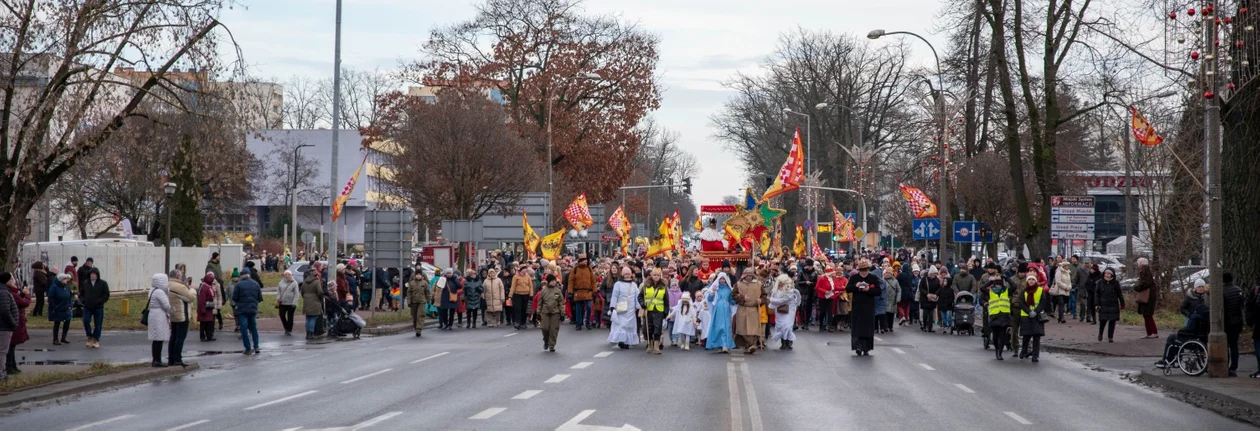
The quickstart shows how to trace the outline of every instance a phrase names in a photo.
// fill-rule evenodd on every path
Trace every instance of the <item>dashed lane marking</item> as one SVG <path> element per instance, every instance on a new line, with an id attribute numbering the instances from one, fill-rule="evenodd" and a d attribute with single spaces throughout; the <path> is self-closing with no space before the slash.
<path id="1" fill-rule="evenodd" d="M 108 419 L 103 420 L 87 424 L 77 427 L 68 429 L 67 431 L 80 431 L 88 429 L 94 427 L 111 423 L 127 419 L 135 415 L 127 414 Z"/>
<path id="2" fill-rule="evenodd" d="M 540 390 L 527 390 L 511 398 L 517 400 L 526 400 L 531 398 L 544 391 Z"/>
<path id="3" fill-rule="evenodd" d="M 571 375 L 567 374 L 558 374 L 543 382 L 546 383 L 560 383 L 567 379 Z"/>
<path id="4" fill-rule="evenodd" d="M 388 368 L 372 373 L 351 379 L 341 382 L 341 384 L 347 384 L 352 383 L 366 379 L 372 377 L 386 373 L 393 370 L 392 368 Z"/>
<path id="5" fill-rule="evenodd" d="M 926 370 L 932 371 L 936 370 L 935 369 L 928 365 L 923 363 L 920 363 L 919 365 Z"/>
<path id="6" fill-rule="evenodd" d="M 395 412 L 390 412 L 377 417 L 373 418 L 351 427 L 351 431 L 357 431 L 364 428 L 367 428 L 399 415 L 403 412 Z"/>
<path id="7" fill-rule="evenodd" d="M 178 431 L 193 427 L 199 425 L 210 422 L 208 419 L 204 419 L 193 422 L 168 429 L 167 431 Z"/>
<path id="8" fill-rule="evenodd" d="M 488 419 L 506 410 L 506 408 L 498 407 L 493 407 L 482 411 L 473 416 L 468 419 L 473 420 L 483 420 Z"/>
<path id="9" fill-rule="evenodd" d="M 1006 415 L 1011 418 L 1023 425 L 1031 425 L 1033 423 L 1024 418 L 1014 412 L 1005 412 Z"/>
<path id="10" fill-rule="evenodd" d="M 594 363 L 592 362 L 579 362 L 571 367 L 571 369 L 584 369 L 588 367 Z"/>
<path id="11" fill-rule="evenodd" d="M 503 336 L 504 338 L 511 337 L 518 334 L 519 333 L 514 332 L 512 333 L 510 333 Z"/>
<path id="12" fill-rule="evenodd" d="M 274 400 L 243 409 L 247 411 L 257 409 L 281 403 L 306 396 L 316 393 L 319 390 L 311 390 L 305 392 Z"/>
<path id="13" fill-rule="evenodd" d="M 446 355 L 450 352 L 442 352 L 440 353 L 423 358 L 410 362 L 411 364 L 415 364 Z"/>
<path id="14" fill-rule="evenodd" d="M 964 392 L 969 394 L 973 394 L 976 392 L 975 391 L 962 384 L 955 384 L 955 386 Z"/>
<path id="15" fill-rule="evenodd" d="M 899 354 L 905 354 L 905 351 L 899 348 L 892 348 L 890 349 Z"/>
<path id="16" fill-rule="evenodd" d="M 615 352 L 611 351 L 603 351 L 605 352 L 601 352 L 594 355 L 595 358 L 604 358 L 609 356 L 613 354 Z"/>

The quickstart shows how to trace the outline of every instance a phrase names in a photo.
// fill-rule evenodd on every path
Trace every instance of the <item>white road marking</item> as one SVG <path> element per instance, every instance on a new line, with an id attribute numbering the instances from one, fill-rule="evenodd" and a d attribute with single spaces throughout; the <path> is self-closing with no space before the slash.
<path id="1" fill-rule="evenodd" d="M 936 370 L 935 369 L 928 365 L 923 363 L 918 364 L 923 368 L 930 371 Z"/>
<path id="2" fill-rule="evenodd" d="M 277 404 L 295 399 L 316 393 L 319 390 L 312 390 L 297 394 L 260 404 L 243 409 L 247 411 L 257 409 Z"/>
<path id="3" fill-rule="evenodd" d="M 531 398 L 542 392 L 542 390 L 527 390 L 511 398 L 513 399 L 518 400 L 526 400 Z"/>
<path id="4" fill-rule="evenodd" d="M 607 357 L 613 354 L 615 352 L 611 351 L 603 351 L 605 352 L 601 352 L 594 355 L 595 358 L 602 358 Z"/>
<path id="5" fill-rule="evenodd" d="M 396 416 L 401 414 L 403 412 L 390 412 L 369 420 L 368 420 L 356 425 L 352 426 L 351 430 L 355 431 L 372 426 Z"/>
<path id="6" fill-rule="evenodd" d="M 556 428 L 556 431 L 597 431 L 608 430 L 631 431 L 642 431 L 638 428 L 625 423 L 622 427 L 613 427 L 593 425 L 584 425 L 580 422 L 596 412 L 596 410 L 584 410 L 573 418 Z"/>
<path id="7" fill-rule="evenodd" d="M 543 382 L 546 383 L 560 383 L 567 379 L 571 375 L 567 374 L 558 374 Z"/>
<path id="8" fill-rule="evenodd" d="M 473 416 L 468 419 L 473 420 L 481 420 L 488 419 L 506 410 L 506 408 L 498 407 L 493 407 L 482 411 Z"/>
<path id="9" fill-rule="evenodd" d="M 189 428 L 206 423 L 211 422 L 207 419 L 197 421 L 193 422 L 168 429 L 167 431 L 178 431 Z"/>
<path id="10" fill-rule="evenodd" d="M 874 339 L 875 341 L 882 342 L 884 341 L 881 337 L 875 336 Z"/>
<path id="11" fill-rule="evenodd" d="M 755 389 L 750 376 L 747 363 L 740 363 L 740 370 L 743 380 L 745 391 L 745 395 L 748 402 L 748 408 L 750 415 L 751 429 L 754 431 L 762 431 L 763 429 L 757 398 L 755 393 Z"/>
<path id="12" fill-rule="evenodd" d="M 905 351 L 899 348 L 892 348 L 890 349 L 899 354 L 905 354 Z"/>
<path id="13" fill-rule="evenodd" d="M 727 363 L 729 400 L 731 416 L 731 431 L 743 431 L 742 418 L 742 411 L 735 369 L 735 365 L 732 361 Z"/>
<path id="14" fill-rule="evenodd" d="M 1031 425 L 1033 423 L 1024 418 L 1014 412 L 1005 412 L 1006 415 L 1011 418 L 1023 425 Z"/>
<path id="15" fill-rule="evenodd" d="M 440 353 L 423 358 L 410 362 L 411 364 L 415 364 L 446 355 L 450 352 L 442 352 Z"/>
<path id="16" fill-rule="evenodd" d="M 512 333 L 510 333 L 503 336 L 504 338 L 511 337 L 518 334 L 519 333 L 514 332 Z"/>
<path id="17" fill-rule="evenodd" d="M 976 392 L 975 391 L 962 384 L 955 384 L 956 388 L 957 387 L 964 392 L 969 394 L 973 394 Z"/>
<path id="18" fill-rule="evenodd" d="M 382 374 L 386 373 L 393 370 L 392 368 L 388 368 L 372 373 L 351 379 L 341 382 L 341 384 L 347 384 L 352 383 L 372 377 Z"/>
<path id="19" fill-rule="evenodd" d="M 584 369 L 588 367 L 594 363 L 592 362 L 579 362 L 571 367 L 571 369 Z"/>
<path id="20" fill-rule="evenodd" d="M 127 414 L 108 419 L 103 420 L 87 424 L 77 427 L 68 429 L 67 431 L 79 431 L 91 428 L 96 426 L 103 425 L 127 419 L 135 415 Z"/>
<path id="21" fill-rule="evenodd" d="M 734 362 L 744 362 L 745 360 L 745 359 L 741 357 L 739 358 L 731 358 L 731 361 Z"/>

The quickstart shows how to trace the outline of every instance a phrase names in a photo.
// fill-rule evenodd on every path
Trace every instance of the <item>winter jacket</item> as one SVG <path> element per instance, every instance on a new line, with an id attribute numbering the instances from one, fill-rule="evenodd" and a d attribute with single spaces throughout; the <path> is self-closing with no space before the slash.
<path id="1" fill-rule="evenodd" d="M 539 295 L 538 308 L 537 306 L 538 313 L 545 314 L 558 314 L 564 312 L 564 295 L 558 287 L 548 286 L 541 291 Z"/>
<path id="2" fill-rule="evenodd" d="M 796 278 L 796 287 L 801 296 L 802 300 L 811 296 L 811 294 L 815 293 L 815 288 L 818 282 L 819 274 L 815 271 L 808 271 L 802 270 Z M 766 285 L 770 285 L 772 283 L 765 283 Z"/>
<path id="3" fill-rule="evenodd" d="M 937 309 L 941 311 L 953 311 L 955 297 L 957 293 L 949 279 L 946 278 L 943 285 L 937 290 L 936 294 L 938 298 L 937 303 Z"/>
<path id="4" fill-rule="evenodd" d="M 532 296 L 533 290 L 533 285 L 531 277 L 523 273 L 517 273 L 513 278 L 511 284 L 511 295 L 519 295 Z"/>
<path id="5" fill-rule="evenodd" d="M 466 278 L 464 286 L 464 300 L 468 309 L 480 309 L 482 304 L 484 292 L 484 281 L 478 278 Z"/>
<path id="6" fill-rule="evenodd" d="M 251 278 L 246 278 L 237 284 L 234 290 L 232 299 L 235 305 L 233 306 L 234 314 L 249 316 L 257 315 L 259 303 L 263 300 L 261 286 Z"/>
<path id="7" fill-rule="evenodd" d="M 567 293 L 572 296 L 574 301 L 588 301 L 592 300 L 594 292 L 598 287 L 595 275 L 589 264 L 578 266 L 571 271 L 567 279 Z"/>
<path id="8" fill-rule="evenodd" d="M 431 295 L 429 282 L 422 276 L 418 279 L 413 278 L 409 284 L 409 288 L 407 296 L 407 303 L 412 307 L 419 307 L 423 309 L 431 300 Z"/>
<path id="9" fill-rule="evenodd" d="M 1098 281 L 1095 286 L 1097 293 L 1095 305 L 1098 309 L 1098 321 L 1119 321 L 1121 312 L 1125 305 L 1124 297 L 1118 281 L 1114 279 L 1110 280 L 1103 279 Z"/>
<path id="10" fill-rule="evenodd" d="M 149 312 L 147 330 L 148 340 L 153 341 L 169 341 L 171 336 L 170 317 L 173 308 L 170 302 L 168 294 L 169 288 L 169 280 L 165 274 L 157 274 L 152 279 L 147 305 Z"/>
<path id="11" fill-rule="evenodd" d="M 110 290 L 107 282 L 99 278 L 98 272 L 98 279 L 94 282 L 88 278 L 79 284 L 79 299 L 84 308 L 89 309 L 104 306 L 110 297 Z"/>
<path id="12" fill-rule="evenodd" d="M 920 279 L 918 290 L 920 308 L 924 310 L 932 310 L 936 308 L 937 302 L 929 299 L 928 294 L 936 295 L 940 288 L 939 278 L 932 276 L 934 277 L 924 277 Z"/>
<path id="13" fill-rule="evenodd" d="M 1179 308 L 1179 311 L 1183 316 L 1190 317 L 1199 305 L 1205 304 L 1206 295 L 1195 295 L 1193 290 L 1187 290 L 1182 303 Z"/>
<path id="14" fill-rule="evenodd" d="M 221 265 L 219 260 L 209 260 L 204 270 L 204 273 L 213 273 L 216 281 L 222 282 L 222 272 Z"/>
<path id="15" fill-rule="evenodd" d="M 286 279 L 282 278 L 277 287 L 277 300 L 281 305 L 292 306 L 296 305 L 300 296 L 300 288 L 299 284 L 296 280 Z"/>
<path id="16" fill-rule="evenodd" d="M 884 289 L 881 294 L 882 296 L 886 297 L 888 310 L 886 312 L 892 312 L 895 308 L 898 301 L 902 296 L 899 282 L 894 279 L 885 279 L 886 283 Z"/>
<path id="17" fill-rule="evenodd" d="M 970 272 L 962 271 L 953 277 L 952 284 L 957 292 L 967 291 L 975 293 L 977 288 L 979 287 L 979 282 Z"/>
<path id="18" fill-rule="evenodd" d="M 1135 288 L 1135 292 L 1149 292 L 1149 299 L 1144 303 L 1138 303 L 1138 312 L 1146 317 L 1154 314 L 1156 304 L 1158 303 L 1158 297 L 1159 289 L 1157 289 L 1152 275 L 1149 268 L 1143 268 L 1139 274 L 1139 281 Z"/>
<path id="19" fill-rule="evenodd" d="M 6 287 L 0 287 L 0 332 L 14 332 L 19 325 L 19 321 L 22 317 L 13 296 Z"/>
<path id="20" fill-rule="evenodd" d="M 46 270 L 41 268 L 33 271 L 32 280 L 32 292 L 38 295 L 46 293 L 48 288 L 49 278 Z"/>
<path id="21" fill-rule="evenodd" d="M 325 295 L 325 291 L 316 271 L 312 270 L 308 270 L 304 276 L 302 283 L 300 285 L 300 291 L 302 299 L 302 311 L 305 316 L 317 316 L 323 314 L 323 302 Z"/>
<path id="22" fill-rule="evenodd" d="M 1020 315 L 1020 310 L 1029 315 L 1018 317 L 1021 323 L 1019 332 L 1021 336 L 1045 336 L 1044 322 L 1037 318 L 1037 314 L 1043 312 L 1048 313 L 1051 295 L 1043 291 L 1040 301 L 1030 306 L 1027 302 L 1026 296 L 1028 287 L 1025 287 L 1024 291 L 1017 296 L 1012 293 L 1011 300 L 1013 318 Z"/>
<path id="23" fill-rule="evenodd" d="M 1069 296 L 1072 290 L 1072 272 L 1069 266 L 1061 266 L 1056 271 L 1053 283 L 1051 287 L 1050 294 L 1054 296 Z"/>
<path id="24" fill-rule="evenodd" d="M 433 301 L 442 309 L 457 309 L 462 299 L 460 296 L 461 293 L 460 278 L 453 275 L 446 278 L 445 285 L 435 293 L 439 296 Z"/>
<path id="25" fill-rule="evenodd" d="M 1236 285 L 1232 284 L 1227 284 L 1224 288 L 1223 293 L 1224 309 L 1224 323 L 1226 328 L 1242 328 L 1244 321 L 1244 316 L 1245 298 L 1242 289 Z"/>
<path id="26" fill-rule="evenodd" d="M 483 284 L 483 292 L 482 299 L 486 304 L 487 311 L 492 312 L 497 312 L 502 311 L 505 299 L 505 292 L 503 280 L 496 276 L 492 277 L 488 277 Z"/>
<path id="27" fill-rule="evenodd" d="M 81 285 L 83 281 L 88 279 L 89 274 L 94 270 L 97 269 L 93 266 L 87 266 L 86 264 L 79 267 L 72 272 L 66 272 L 74 276 L 74 281 L 77 285 Z"/>
<path id="28" fill-rule="evenodd" d="M 73 297 L 69 286 L 63 283 L 58 279 L 54 279 L 52 286 L 47 292 L 48 304 L 47 316 L 49 321 L 58 322 L 67 322 L 71 320 L 72 313 Z"/>
<path id="29" fill-rule="evenodd" d="M 1074 268 L 1074 273 L 1072 283 L 1074 288 L 1080 289 L 1085 287 L 1089 279 L 1091 272 L 1088 265 L 1080 265 Z"/>
<path id="30" fill-rule="evenodd" d="M 171 308 L 171 323 L 176 323 L 187 322 L 190 314 L 195 312 L 196 293 L 183 283 L 178 281 L 168 280 L 168 298 Z"/>
<path id="31" fill-rule="evenodd" d="M 208 284 L 203 281 L 200 285 L 198 292 L 197 309 L 197 322 L 213 322 L 215 319 L 214 308 L 207 308 L 206 306 L 208 303 L 212 305 L 217 303 L 215 288 L 212 284 Z"/>

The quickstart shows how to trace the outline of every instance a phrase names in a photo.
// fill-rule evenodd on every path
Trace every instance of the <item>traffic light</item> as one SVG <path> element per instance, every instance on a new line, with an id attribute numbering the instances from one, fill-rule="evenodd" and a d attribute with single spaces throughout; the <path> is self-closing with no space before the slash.
<path id="1" fill-rule="evenodd" d="M 769 189 L 773 184 L 773 177 L 765 177 L 765 184 L 766 189 Z"/>
<path id="2" fill-rule="evenodd" d="M 687 195 L 691 195 L 692 193 L 692 185 L 690 177 L 683 179 L 683 183 L 684 191 Z"/>

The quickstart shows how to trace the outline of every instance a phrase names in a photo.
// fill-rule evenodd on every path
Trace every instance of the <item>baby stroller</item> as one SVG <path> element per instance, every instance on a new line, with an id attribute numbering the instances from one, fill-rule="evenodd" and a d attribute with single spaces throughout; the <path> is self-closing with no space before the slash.
<path id="1" fill-rule="evenodd" d="M 359 339 L 361 330 L 367 323 L 359 316 L 355 314 L 351 306 L 341 303 L 330 298 L 325 298 L 325 306 L 329 313 L 330 317 L 327 321 L 330 323 L 327 331 L 330 337 L 334 337 L 338 338 L 352 335 L 354 339 Z"/>
<path id="2" fill-rule="evenodd" d="M 956 293 L 954 301 L 953 325 L 950 329 L 951 334 L 957 333 L 962 334 L 975 335 L 974 323 L 975 319 L 975 305 L 974 296 L 971 292 L 965 291 Z"/>

